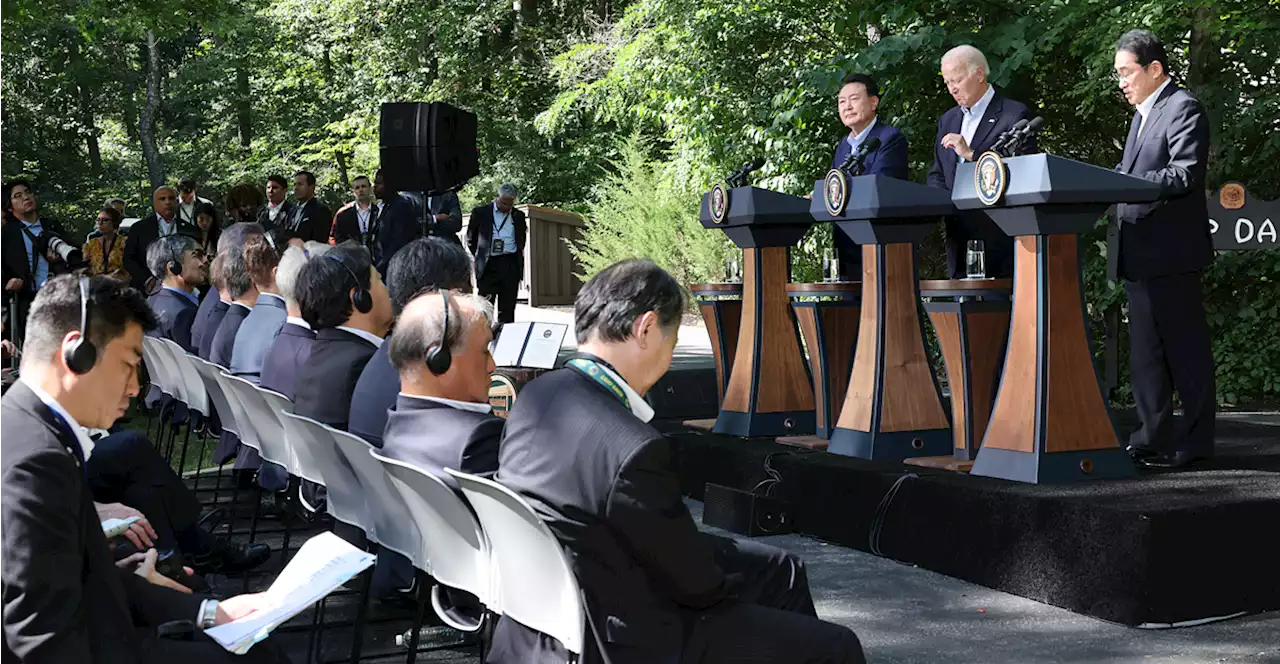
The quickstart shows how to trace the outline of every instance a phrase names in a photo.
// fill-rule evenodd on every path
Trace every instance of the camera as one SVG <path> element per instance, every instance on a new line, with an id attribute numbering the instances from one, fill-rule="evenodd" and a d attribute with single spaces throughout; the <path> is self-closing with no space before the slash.
<path id="1" fill-rule="evenodd" d="M 51 250 L 57 254 L 67 264 L 70 269 L 76 269 L 86 264 L 80 249 L 52 233 L 46 231 L 35 238 L 32 250 L 40 255 L 45 255 Z"/>

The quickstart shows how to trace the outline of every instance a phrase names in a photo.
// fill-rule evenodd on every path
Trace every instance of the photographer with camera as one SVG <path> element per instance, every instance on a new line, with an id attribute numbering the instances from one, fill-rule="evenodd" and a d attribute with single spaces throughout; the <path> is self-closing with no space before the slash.
<path id="1" fill-rule="evenodd" d="M 4 222 L 0 236 L 3 292 L 13 318 L 6 327 L 12 340 L 17 341 L 23 338 L 27 312 L 35 295 L 52 276 L 69 271 L 82 261 L 80 249 L 66 241 L 61 225 L 54 221 L 40 218 L 38 198 L 30 182 L 24 179 L 16 179 L 5 183 L 3 196 Z"/>

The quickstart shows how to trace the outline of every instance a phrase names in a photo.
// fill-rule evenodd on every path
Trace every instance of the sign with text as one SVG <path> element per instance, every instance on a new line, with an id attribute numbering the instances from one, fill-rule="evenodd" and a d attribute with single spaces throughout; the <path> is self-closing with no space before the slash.
<path id="1" fill-rule="evenodd" d="M 1241 184 L 1233 182 L 1225 184 L 1220 190 L 1210 195 L 1207 205 L 1214 248 L 1218 250 L 1237 250 L 1280 249 L 1280 201 L 1264 201 L 1250 195 Z"/>

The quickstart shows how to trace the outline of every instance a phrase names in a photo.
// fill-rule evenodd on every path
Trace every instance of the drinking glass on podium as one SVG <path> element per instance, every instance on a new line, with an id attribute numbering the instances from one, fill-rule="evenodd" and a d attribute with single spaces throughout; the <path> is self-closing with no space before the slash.
<path id="1" fill-rule="evenodd" d="M 823 255 L 823 282 L 836 282 L 840 280 L 839 263 L 835 250 L 831 249 L 825 249 Z"/>
<path id="2" fill-rule="evenodd" d="M 967 245 L 966 279 L 985 279 L 985 249 L 983 240 L 969 240 Z"/>

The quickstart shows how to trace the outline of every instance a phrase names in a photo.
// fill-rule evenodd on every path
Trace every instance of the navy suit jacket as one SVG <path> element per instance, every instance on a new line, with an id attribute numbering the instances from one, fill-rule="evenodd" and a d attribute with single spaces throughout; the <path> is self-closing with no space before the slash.
<path id="1" fill-rule="evenodd" d="M 198 310 L 198 305 L 182 295 L 167 289 L 162 288 L 147 299 L 157 319 L 157 326 L 152 335 L 172 340 L 189 353 L 195 354 L 197 350 L 192 340 L 192 326 Z"/>
<path id="2" fill-rule="evenodd" d="M 876 136 L 880 141 L 880 147 L 866 157 L 863 163 L 863 175 L 879 175 L 904 180 L 908 179 L 908 142 L 900 130 L 877 119 L 864 141 Z M 841 260 L 843 270 L 851 270 L 861 266 L 859 248 L 842 230 L 836 229 L 833 232 L 834 243 Z M 832 162 L 831 168 L 835 168 L 847 158 L 851 149 L 848 139 L 842 138 L 838 144 Z M 859 275 L 841 274 L 842 278 L 849 280 L 857 280 Z"/>
<path id="3" fill-rule="evenodd" d="M 292 400 L 296 397 L 297 376 L 300 368 L 310 357 L 316 334 L 308 328 L 286 322 L 270 345 L 261 370 L 259 386 L 277 392 Z"/>
<path id="4" fill-rule="evenodd" d="M 236 335 L 245 319 L 249 316 L 252 310 L 242 305 L 232 303 L 220 322 L 216 332 L 213 336 L 208 360 L 225 368 L 230 367 Z"/>
<path id="5" fill-rule="evenodd" d="M 1031 115 L 1027 106 L 1004 96 L 997 90 L 990 101 L 976 130 L 970 145 L 976 157 L 989 149 L 998 137 L 1021 119 L 1030 119 Z M 951 190 L 954 184 L 955 174 L 959 159 L 954 150 L 941 146 L 942 138 L 948 134 L 961 133 L 963 114 L 959 106 L 954 106 L 943 114 L 938 123 L 938 130 L 934 145 L 935 160 L 926 180 L 929 185 Z M 1034 135 L 1024 146 L 1024 153 L 1033 153 L 1037 151 Z"/>
<path id="6" fill-rule="evenodd" d="M 484 477 L 492 477 L 497 473 L 499 449 L 505 420 L 494 415 L 455 408 L 448 405 L 410 396 L 398 395 L 394 410 L 388 414 L 383 450 L 387 456 L 413 465 L 436 475 L 456 489 L 456 481 L 443 470 L 449 468 Z"/>
<path id="7" fill-rule="evenodd" d="M 254 308 L 240 325 L 232 348 L 230 369 L 233 374 L 258 382 L 264 361 L 270 347 L 288 317 L 285 301 L 280 296 L 266 293 L 260 293 Z"/>
<path id="8" fill-rule="evenodd" d="M 348 424 L 348 431 L 359 436 L 377 448 L 383 447 L 383 436 L 388 420 L 388 410 L 395 407 L 400 389 L 400 381 L 398 373 L 389 360 L 388 344 L 383 344 L 365 366 L 357 382 L 352 396 Z"/>
<path id="9" fill-rule="evenodd" d="M 347 430 L 351 399 L 362 371 L 377 349 L 373 343 L 347 331 L 334 328 L 328 328 L 317 331 L 310 358 L 298 370 L 294 413 L 307 417 L 341 430 Z"/>
<path id="10" fill-rule="evenodd" d="M 232 306 L 220 299 L 214 299 L 214 306 L 210 307 L 209 316 L 205 320 L 205 325 L 200 328 L 200 339 L 196 343 L 196 347 L 200 353 L 201 360 L 208 360 L 212 362 L 211 357 L 214 350 L 214 336 L 218 335 L 218 330 L 223 324 L 223 320 Z M 210 293 L 209 298 L 218 298 L 218 293 Z M 194 328 L 191 333 L 192 339 L 196 338 L 196 331 Z M 200 319 L 200 312 L 196 311 L 196 320 Z"/>

